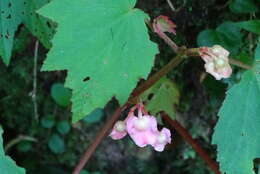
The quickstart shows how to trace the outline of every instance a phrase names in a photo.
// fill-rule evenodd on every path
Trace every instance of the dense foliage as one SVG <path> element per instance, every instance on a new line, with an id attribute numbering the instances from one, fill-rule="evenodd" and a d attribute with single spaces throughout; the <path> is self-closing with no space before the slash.
<path id="1" fill-rule="evenodd" d="M 170 127 L 169 123 L 162 119 L 162 111 L 182 124 L 207 152 L 209 156 L 218 161 L 220 170 L 224 174 L 250 174 L 259 173 L 260 143 L 260 104 L 258 99 L 260 95 L 260 37 L 260 0 L 205 1 L 179 0 L 174 1 L 150 0 L 75 0 L 20 0 L 1 0 L 0 5 L 0 55 L 1 59 L 0 68 L 0 134 L 5 133 L 0 138 L 0 173 L 8 174 L 19 173 L 71 173 L 84 150 L 94 140 L 96 133 L 102 126 L 105 120 L 109 120 L 117 107 L 129 104 L 133 105 L 141 101 L 145 103 L 145 109 L 158 118 L 159 127 Z M 184 143 L 179 134 L 173 129 L 172 134 L 172 143 L 161 153 L 153 151 L 150 147 L 138 148 L 127 138 L 116 142 L 106 137 L 82 173 L 183 173 L 204 174 L 212 172 L 188 145 Z M 232 65 L 232 77 L 217 80 L 204 69 L 199 47 L 208 48 L 219 44 L 230 53 L 229 58 Z M 176 34 L 162 32 L 154 30 L 153 19 L 163 14 L 175 23 L 170 26 L 176 30 Z M 156 73 L 161 77 L 140 95 L 131 98 L 131 93 Z M 167 70 L 167 63 L 180 58 L 180 63 L 166 75 L 160 76 L 160 70 Z M 129 108 L 125 108 L 121 115 L 125 118 Z M 17 162 L 18 166 L 6 155 L 8 154 Z M 181 47 L 176 51 L 172 42 Z M 167 20 L 163 27 L 170 25 Z"/>

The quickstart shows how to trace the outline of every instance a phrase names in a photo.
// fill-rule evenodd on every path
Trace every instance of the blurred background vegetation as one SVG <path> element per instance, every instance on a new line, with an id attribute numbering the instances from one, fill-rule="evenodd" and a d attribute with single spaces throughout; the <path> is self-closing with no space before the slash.
<path id="1" fill-rule="evenodd" d="M 21 166 L 26 168 L 28 174 L 62 174 L 71 173 L 83 152 L 95 137 L 97 132 L 112 113 L 116 105 L 116 101 L 112 101 L 103 109 L 97 109 L 83 120 L 73 125 L 71 124 L 70 101 L 71 91 L 63 87 L 66 72 L 40 72 L 40 68 L 48 50 L 40 45 L 37 68 L 33 62 L 35 44 L 36 40 L 22 24 L 16 34 L 13 55 L 11 64 L 7 67 L 0 61 L 0 122 L 4 130 L 4 140 L 7 153 Z M 177 36 L 169 35 L 178 45 L 184 45 L 188 47 L 196 47 L 202 45 L 211 45 L 217 42 L 231 51 L 231 55 L 235 58 L 249 64 L 252 60 L 252 53 L 257 40 L 254 34 L 248 33 L 232 23 L 258 18 L 259 1 L 247 0 L 171 0 L 175 10 L 171 9 L 169 3 L 165 0 L 139 0 L 137 6 L 149 14 L 153 18 L 160 15 L 169 16 L 177 25 Z M 92 157 L 82 174 L 108 174 L 112 173 L 129 174 L 166 174 L 170 173 L 179 174 L 207 174 L 212 172 L 190 147 L 175 131 L 172 144 L 162 153 L 154 152 L 150 147 L 144 148 L 139 148 L 128 138 L 118 141 L 114 141 L 106 137 Z M 211 136 L 217 120 L 217 113 L 224 98 L 226 89 L 231 86 L 240 79 L 241 71 L 234 67 L 234 73 L 229 80 L 216 81 L 209 75 L 205 74 L 202 60 L 191 59 L 182 64 L 167 76 L 177 84 L 181 95 L 179 104 L 176 110 L 177 118 L 190 133 L 209 154 L 212 158 L 216 157 L 215 147 L 211 145 Z M 153 33 L 150 33 L 152 40 L 159 44 L 160 53 L 157 57 L 153 71 L 157 71 L 171 59 L 174 55 L 170 48 Z M 37 88 L 36 99 L 38 107 L 38 118 L 34 111 L 33 94 L 33 83 L 37 80 Z M 39 75 L 34 79 L 33 73 L 36 67 Z"/>

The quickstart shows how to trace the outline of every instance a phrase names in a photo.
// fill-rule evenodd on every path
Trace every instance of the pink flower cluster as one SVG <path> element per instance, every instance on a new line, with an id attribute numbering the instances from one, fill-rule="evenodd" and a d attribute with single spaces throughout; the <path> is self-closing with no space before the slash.
<path id="1" fill-rule="evenodd" d="M 142 147 L 144 147 L 148 145 L 151 145 L 155 150 L 160 152 L 164 150 L 165 145 L 171 142 L 171 134 L 169 129 L 165 128 L 163 128 L 160 132 L 157 127 L 157 122 L 155 117 L 149 115 L 145 112 L 142 104 L 138 104 L 132 108 L 129 113 L 127 117 L 124 121 L 118 121 L 116 122 L 110 135 L 112 139 L 116 140 L 121 139 L 127 135 L 127 134 L 130 136 L 137 146 Z M 137 108 L 138 110 L 138 116 L 135 116 L 134 112 Z"/>
<path id="2" fill-rule="evenodd" d="M 219 80 L 223 78 L 229 78 L 232 73 L 232 69 L 230 65 L 229 64 L 229 58 L 228 60 L 229 53 L 228 51 L 219 45 L 215 45 L 212 47 L 202 47 L 199 49 L 199 53 L 202 58 L 205 62 L 205 66 L 206 72 L 207 72 L 214 76 L 216 80 Z"/>

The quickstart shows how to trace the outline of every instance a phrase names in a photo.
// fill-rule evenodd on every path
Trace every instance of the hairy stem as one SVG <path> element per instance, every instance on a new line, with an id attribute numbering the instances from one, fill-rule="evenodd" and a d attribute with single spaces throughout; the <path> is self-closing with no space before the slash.
<path id="1" fill-rule="evenodd" d="M 174 13 L 176 10 L 171 1 L 172 0 L 166 0 L 169 6 Z"/>
<path id="2" fill-rule="evenodd" d="M 34 62 L 33 77 L 33 84 L 32 99 L 34 107 L 34 112 L 35 120 L 38 121 L 39 117 L 38 111 L 37 96 L 37 63 L 38 55 L 39 41 L 37 40 L 35 44 L 34 55 Z"/>
<path id="3" fill-rule="evenodd" d="M 229 58 L 229 63 L 233 65 L 237 66 L 244 69 L 251 69 L 252 67 L 246 64 L 245 64 L 242 62 L 232 58 Z"/>
<path id="4" fill-rule="evenodd" d="M 213 160 L 209 157 L 209 156 L 202 148 L 192 137 L 186 129 L 176 120 L 172 120 L 166 113 L 162 112 L 162 118 L 171 126 L 177 131 L 186 142 L 188 142 L 197 153 L 206 163 L 214 172 L 216 174 L 221 174 L 219 170 L 218 164 Z"/>
<path id="5" fill-rule="evenodd" d="M 175 43 L 175 42 L 168 37 L 164 32 L 157 32 L 157 33 L 165 42 L 166 43 L 170 46 L 175 53 L 177 53 L 179 48 Z"/>
<path id="6" fill-rule="evenodd" d="M 130 96 L 129 100 L 129 103 L 136 103 L 134 102 L 136 98 L 137 97 L 152 86 L 155 83 L 164 76 L 168 73 L 174 68 L 178 66 L 183 60 L 184 59 L 184 55 L 180 54 L 174 58 L 159 71 L 153 75 L 146 81 L 141 85 L 134 90 Z"/>

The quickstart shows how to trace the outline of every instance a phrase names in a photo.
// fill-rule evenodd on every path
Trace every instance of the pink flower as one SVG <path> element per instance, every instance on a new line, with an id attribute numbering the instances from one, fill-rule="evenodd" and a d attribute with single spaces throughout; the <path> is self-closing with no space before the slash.
<path id="1" fill-rule="evenodd" d="M 232 73 L 232 69 L 230 65 L 229 64 L 228 55 L 229 57 L 229 52 L 222 47 L 218 45 L 214 45 L 213 47 L 202 47 L 199 49 L 199 53 L 205 63 L 204 68 L 205 66 L 206 72 L 207 72 L 214 76 L 217 79 L 215 80 L 219 80 L 223 78 L 229 78 Z"/>
<path id="2" fill-rule="evenodd" d="M 176 34 L 176 30 L 175 32 L 176 25 L 166 16 L 161 15 L 154 19 L 153 26 L 153 28 L 156 33 L 160 33 L 163 32 L 161 33 L 167 32 L 171 33 Z"/>
<path id="3" fill-rule="evenodd" d="M 163 151 L 166 144 L 171 143 L 171 134 L 169 129 L 165 128 L 161 129 L 163 130 L 157 132 L 156 140 L 155 143 L 152 144 L 152 145 L 156 151 L 162 152 Z"/>
<path id="4" fill-rule="evenodd" d="M 155 143 L 156 139 L 157 125 L 156 118 L 153 116 L 146 115 L 142 116 L 143 115 L 138 115 L 138 117 L 134 116 L 129 117 L 127 120 L 127 131 L 129 135 L 133 140 L 137 146 L 141 147 L 145 147 L 146 145 Z"/>
<path id="5" fill-rule="evenodd" d="M 108 136 L 112 136 L 110 137 L 115 140 L 121 139 L 125 136 L 127 135 L 126 128 L 126 126 L 125 121 L 117 121 L 114 126 L 110 135 Z"/>
<path id="6" fill-rule="evenodd" d="M 129 113 L 127 117 L 124 121 L 118 121 L 114 126 L 112 131 L 110 135 L 112 139 L 117 140 L 122 138 L 128 133 L 137 146 L 142 147 L 149 145 L 153 146 L 156 151 L 163 151 L 166 144 L 171 142 L 171 135 L 170 131 L 166 128 L 164 128 L 160 131 L 158 131 L 157 126 L 157 121 L 155 117 L 149 115 L 145 112 L 142 104 L 138 104 L 132 108 Z M 134 116 L 134 112 L 137 108 L 138 110 L 138 116 Z"/>

